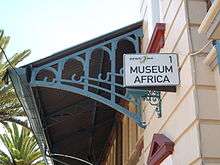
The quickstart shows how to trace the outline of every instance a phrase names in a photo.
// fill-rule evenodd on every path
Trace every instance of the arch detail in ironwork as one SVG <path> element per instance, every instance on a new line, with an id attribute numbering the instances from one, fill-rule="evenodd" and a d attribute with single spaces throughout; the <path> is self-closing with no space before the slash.
<path id="1" fill-rule="evenodd" d="M 120 60 L 120 66 L 117 59 L 121 59 L 123 54 L 118 54 L 118 43 L 125 41 L 134 48 L 131 50 L 124 50 L 124 53 L 140 53 L 140 41 L 143 35 L 142 29 L 141 28 L 98 44 L 79 51 L 72 54 L 53 61 L 40 66 L 31 68 L 32 71 L 30 85 L 32 87 L 43 87 L 63 90 L 88 97 L 104 104 L 133 119 L 139 126 L 144 128 L 147 125 L 143 118 L 143 112 L 141 106 L 141 101 L 144 99 L 151 102 L 153 106 L 160 104 L 160 92 L 150 91 L 139 89 L 131 89 L 123 87 L 123 70 L 122 61 Z M 136 112 L 129 111 L 125 104 L 123 105 L 124 102 L 133 102 L 136 107 Z M 70 76 L 68 68 L 74 67 L 73 68 Z M 94 59 L 93 54 L 96 51 L 98 52 Z"/>

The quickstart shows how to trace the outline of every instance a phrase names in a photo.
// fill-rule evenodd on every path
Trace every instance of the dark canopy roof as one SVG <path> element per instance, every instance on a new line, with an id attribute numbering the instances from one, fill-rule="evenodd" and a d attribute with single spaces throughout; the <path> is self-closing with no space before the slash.
<path id="1" fill-rule="evenodd" d="M 40 143 L 45 140 L 48 146 L 49 153 L 61 153 L 67 155 L 74 156 L 86 160 L 95 164 L 99 164 L 102 162 L 108 148 L 108 140 L 115 124 L 118 112 L 112 108 L 96 100 L 90 98 L 86 96 L 58 89 L 41 86 L 32 86 L 30 94 L 34 95 L 34 100 L 30 100 L 36 103 L 37 112 L 40 116 L 34 117 L 33 116 L 34 111 L 31 111 L 26 108 L 27 113 L 31 121 L 31 124 L 34 128 L 35 134 Z M 141 28 L 142 26 L 142 21 L 131 25 L 78 45 L 59 52 L 51 56 L 21 67 L 26 69 L 27 80 L 30 81 L 30 77 L 34 75 L 33 70 L 36 68 L 40 68 L 41 66 L 71 55 L 80 51 L 102 43 L 106 48 L 113 49 L 112 45 L 107 42 L 108 41 Z M 110 89 L 110 85 L 103 82 L 94 82 L 92 78 L 99 77 L 100 73 L 106 75 L 111 68 L 111 64 L 110 60 L 106 54 L 107 52 L 96 48 L 91 55 L 91 59 L 89 63 L 89 69 L 90 83 L 94 86 Z M 77 84 L 73 85 L 69 83 L 69 80 L 74 81 L 78 80 L 80 76 L 78 76 L 86 73 L 85 68 L 80 63 L 80 58 L 67 61 L 64 66 L 61 77 L 66 79 L 65 85 L 67 85 L 76 87 L 81 89 L 83 85 Z M 127 40 L 122 40 L 117 43 L 115 68 L 117 73 L 119 73 L 122 66 L 122 57 L 124 53 L 136 53 L 141 51 L 139 46 L 137 51 L 132 44 Z M 53 74 L 49 73 L 48 70 L 42 70 L 36 75 L 36 79 L 44 81 L 45 77 L 47 77 L 49 81 L 53 82 Z M 92 87 L 87 90 L 99 96 L 109 99 L 111 99 L 112 95 L 98 88 L 92 88 Z M 84 164 L 72 159 L 56 156 L 54 157 L 56 160 L 63 161 L 70 164 Z M 56 70 L 60 67 L 57 63 L 49 67 L 52 71 Z M 124 88 L 117 88 L 116 91 L 120 94 L 124 93 Z M 115 101 L 119 104 L 123 104 L 120 98 L 116 97 Z M 122 84 L 122 79 L 116 78 L 117 83 Z M 85 59 L 86 54 L 79 55 L 81 59 Z M 136 37 L 131 33 L 130 38 L 131 40 Z M 42 124 L 37 124 L 36 120 L 40 120 Z M 62 164 L 57 161 L 54 161 L 54 164 Z M 138 42 L 140 42 L 140 38 L 138 37 Z M 40 133 L 43 129 L 43 135 Z M 16 84 L 14 80 L 15 88 Z"/>

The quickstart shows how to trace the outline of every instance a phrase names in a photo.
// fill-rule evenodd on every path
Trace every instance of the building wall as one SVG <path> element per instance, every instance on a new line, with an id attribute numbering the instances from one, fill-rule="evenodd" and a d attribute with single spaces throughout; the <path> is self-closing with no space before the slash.
<path id="1" fill-rule="evenodd" d="M 208 0 L 159 0 L 160 6 L 160 21 L 166 24 L 165 37 L 165 43 L 164 48 L 159 51 L 169 53 L 173 52 L 178 54 L 179 60 L 180 78 L 181 82 L 175 93 L 167 92 L 162 92 L 162 118 L 157 118 L 153 112 L 155 110 L 149 104 L 143 103 L 149 125 L 144 130 L 140 128 L 131 120 L 125 117 L 122 120 L 122 153 L 123 157 L 122 162 L 123 165 L 146 165 L 152 140 L 153 134 L 158 133 L 163 134 L 172 140 L 175 144 L 173 153 L 170 157 L 173 165 L 215 165 L 220 164 L 220 143 L 218 142 L 220 138 L 220 79 L 218 65 L 213 69 L 203 63 L 212 46 L 210 46 L 195 55 L 189 55 L 200 50 L 208 41 L 206 34 L 198 34 L 198 29 L 207 12 L 208 4 Z M 149 4 L 151 0 L 141 0 L 140 11 L 143 22 L 144 37 L 142 41 L 142 52 L 146 53 L 147 46 L 151 37 L 148 31 L 149 21 Z M 135 110 L 131 103 L 129 107 L 131 111 Z M 114 157 L 109 155 L 108 162 Z"/>
<path id="2" fill-rule="evenodd" d="M 216 54 L 217 56 L 216 51 L 212 51 L 211 51 L 207 57 L 206 57 L 205 61 L 210 57 L 212 57 L 212 60 L 208 60 L 209 62 L 204 63 L 208 64 L 210 71 L 211 69 L 214 74 L 214 78 L 216 87 L 216 93 L 217 93 L 213 99 L 217 102 L 217 104 L 215 108 L 211 109 L 208 109 L 212 112 L 213 116 L 212 119 L 202 119 L 201 122 L 201 144 L 203 160 L 204 164 L 210 164 L 215 165 L 220 164 L 220 158 L 219 160 L 220 153 L 219 151 L 220 145 L 218 141 L 220 137 L 219 129 L 220 130 L 219 124 L 220 124 L 219 120 L 220 98 L 220 77 L 219 66 L 217 65 Z M 214 48 L 211 49 L 214 50 L 216 49 Z"/>
<path id="3" fill-rule="evenodd" d="M 142 155 L 138 164 L 145 164 L 148 156 L 153 133 L 161 133 L 165 135 L 175 142 L 174 152 L 172 156 L 173 165 L 200 164 L 220 164 L 220 147 L 217 138 L 219 138 L 220 133 L 220 113 L 219 104 L 217 98 L 217 92 L 216 88 L 219 88 L 215 80 L 213 71 L 202 62 L 210 49 L 209 47 L 200 53 L 194 56 L 188 55 L 199 50 L 208 42 L 206 35 L 198 34 L 198 27 L 205 16 L 207 11 L 207 1 L 203 0 L 160 0 L 160 17 L 162 22 L 166 23 L 165 40 L 165 45 L 161 52 L 165 52 L 167 53 L 174 52 L 179 55 L 180 73 L 181 83 L 177 88 L 177 93 L 162 93 L 163 98 L 162 105 L 162 118 L 159 119 L 155 117 L 151 120 L 150 125 L 144 130 L 144 148 L 142 152 Z M 147 29 L 148 23 L 147 9 L 149 0 L 145 0 L 142 2 L 141 11 L 144 22 L 144 26 L 143 53 L 146 49 L 149 38 Z"/>

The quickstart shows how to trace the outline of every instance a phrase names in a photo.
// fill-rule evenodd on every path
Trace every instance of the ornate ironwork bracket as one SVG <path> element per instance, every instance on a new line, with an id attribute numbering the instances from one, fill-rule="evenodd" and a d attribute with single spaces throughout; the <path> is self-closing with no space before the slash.
<path id="1" fill-rule="evenodd" d="M 151 105 L 155 107 L 155 111 L 157 115 L 158 118 L 162 117 L 161 108 L 161 92 L 159 91 L 146 91 L 146 96 L 145 94 L 144 100 L 149 102 L 150 104 Z"/>
<path id="2" fill-rule="evenodd" d="M 124 53 L 140 53 L 140 41 L 143 34 L 142 29 L 139 28 L 103 42 L 78 51 L 66 56 L 61 57 L 58 59 L 36 66 L 32 66 L 26 67 L 26 75 L 31 75 L 31 77 L 26 76 L 30 81 L 29 85 L 32 87 L 43 87 L 62 90 L 78 94 L 90 98 L 106 105 L 112 108 L 134 120 L 140 127 L 145 128 L 147 123 L 142 105 L 142 101 L 147 101 L 154 107 L 158 117 L 161 117 L 161 105 L 160 92 L 154 91 L 149 91 L 142 89 L 135 89 L 125 88 L 123 85 L 123 74 L 122 57 Z M 120 103 L 125 102 L 133 102 L 136 107 L 136 112 L 129 111 L 129 109 Z"/>
<path id="3" fill-rule="evenodd" d="M 139 114 L 139 122 L 140 120 L 139 126 L 143 127 L 144 129 L 147 126 L 148 122 L 147 123 L 145 113 L 145 108 L 143 107 L 141 103 L 144 101 L 147 101 L 152 107 L 153 105 L 154 110 L 157 115 L 158 119 L 159 118 L 162 116 L 161 111 L 161 96 L 160 91 L 144 90 L 146 91 L 135 89 L 127 89 L 128 91 L 128 93 L 132 99 L 131 100 L 135 106 L 138 114 Z"/>

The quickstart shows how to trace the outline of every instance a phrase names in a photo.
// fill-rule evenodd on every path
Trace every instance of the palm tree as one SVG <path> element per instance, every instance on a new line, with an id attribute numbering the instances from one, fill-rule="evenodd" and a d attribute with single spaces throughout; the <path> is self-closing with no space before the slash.
<path id="1" fill-rule="evenodd" d="M 14 67 L 16 65 L 26 57 L 30 54 L 30 50 L 25 50 L 21 53 L 17 53 L 9 59 L 10 63 L 6 60 L 4 60 L 5 52 L 5 50 L 8 44 L 10 39 L 8 36 L 4 36 L 4 32 L 0 29 L 0 121 L 4 126 L 6 122 L 7 121 L 14 122 L 24 126 L 27 127 L 27 123 L 20 120 L 16 117 L 21 116 L 26 116 L 23 110 L 22 109 L 20 104 L 13 89 L 12 84 L 9 83 L 9 85 L 5 86 L 3 79 L 7 71 L 10 67 Z"/>
<path id="2" fill-rule="evenodd" d="M 0 148 L 0 165 L 42 165 L 44 164 L 42 160 L 42 155 L 40 151 L 35 138 L 31 132 L 29 127 L 28 127 L 26 122 L 20 119 L 19 117 L 26 117 L 26 115 L 22 108 L 11 83 L 6 85 L 3 80 L 8 68 L 13 68 L 21 61 L 30 54 L 30 50 L 25 50 L 21 53 L 17 53 L 9 59 L 4 59 L 5 54 L 5 50 L 9 42 L 10 38 L 4 35 L 3 31 L 0 30 L 0 123 L 4 125 L 5 129 L 5 133 L 0 136 L 1 142 L 5 145 L 5 149 Z M 19 124 L 25 127 L 18 127 L 17 123 Z M 12 122 L 12 124 L 8 124 L 8 122 Z"/>
<path id="3" fill-rule="evenodd" d="M 5 125 L 6 131 L 4 134 L 0 135 L 0 139 L 7 149 L 7 153 L 1 149 L 0 150 L 0 165 L 45 165 L 45 164 L 42 159 L 42 155 L 40 150 L 37 144 L 37 142 L 30 130 L 24 127 L 19 128 L 18 125 L 14 123 L 10 124 L 6 123 L 8 124 Z"/>

